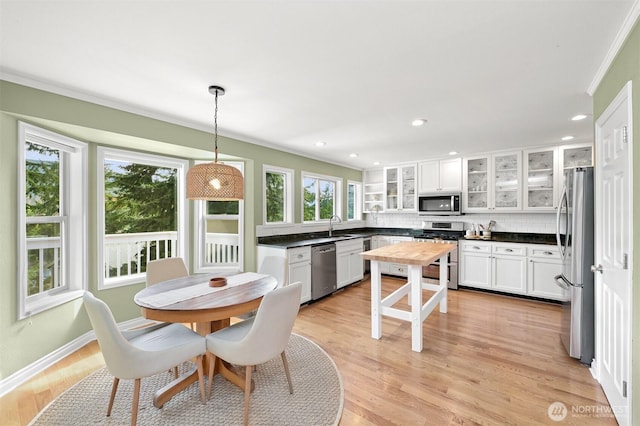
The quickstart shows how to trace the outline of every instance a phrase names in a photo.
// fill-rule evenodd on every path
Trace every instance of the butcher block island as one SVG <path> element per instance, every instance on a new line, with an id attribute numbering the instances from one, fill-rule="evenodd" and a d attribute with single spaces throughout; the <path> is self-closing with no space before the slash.
<path id="1" fill-rule="evenodd" d="M 383 315 L 411 322 L 412 334 L 412 351 L 422 352 L 422 323 L 439 302 L 441 314 L 447 312 L 447 260 L 449 252 L 458 249 L 455 245 L 425 242 L 402 242 L 361 253 L 363 258 L 371 261 L 371 298 L 372 338 L 378 339 L 382 338 L 382 319 Z M 382 300 L 381 292 L 381 276 L 379 262 L 390 262 L 408 265 L 408 282 Z M 423 281 L 422 272 L 422 267 L 432 264 L 436 259 L 440 259 L 440 271 L 439 284 L 433 284 Z M 392 306 L 406 295 L 410 306 L 410 311 L 399 309 Z M 422 289 L 436 292 L 422 305 Z"/>

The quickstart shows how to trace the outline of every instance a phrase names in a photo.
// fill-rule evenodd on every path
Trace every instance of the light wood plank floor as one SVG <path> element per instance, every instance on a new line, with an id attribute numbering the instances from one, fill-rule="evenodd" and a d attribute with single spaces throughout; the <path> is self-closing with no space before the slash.
<path id="1" fill-rule="evenodd" d="M 420 354 L 411 351 L 410 324 L 390 318 L 383 318 L 383 336 L 380 341 L 370 338 L 370 281 L 366 280 L 300 310 L 294 331 L 313 340 L 327 351 L 339 368 L 345 388 L 345 400 L 341 425 L 476 425 L 533 425 L 537 424 L 616 425 L 615 420 L 609 416 L 584 415 L 586 410 L 603 410 L 609 407 L 603 392 L 586 367 L 567 356 L 559 341 L 560 307 L 556 305 L 464 290 L 449 292 L 449 314 L 433 312 L 423 325 L 424 349 Z M 48 403 L 83 377 L 105 364 L 94 341 L 0 399 L 0 416 L 3 425 L 25 425 Z M 552 422 L 547 413 L 549 405 L 557 401 L 564 403 L 570 412 L 562 423 Z M 387 294 L 402 284 L 399 279 L 383 278 L 383 293 Z M 406 299 L 397 304 L 406 306 Z"/>

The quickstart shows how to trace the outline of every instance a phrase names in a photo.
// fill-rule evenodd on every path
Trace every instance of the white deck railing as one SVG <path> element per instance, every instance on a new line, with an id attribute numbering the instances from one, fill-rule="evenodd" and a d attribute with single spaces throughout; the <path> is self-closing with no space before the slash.
<path id="1" fill-rule="evenodd" d="M 146 265 L 149 261 L 177 256 L 177 232 L 149 232 L 147 233 L 111 234 L 105 235 L 104 260 L 104 272 L 106 278 L 123 277 L 142 273 L 146 272 Z"/>
<path id="2" fill-rule="evenodd" d="M 148 233 L 110 234 L 105 236 L 104 259 L 103 269 L 105 278 L 121 278 L 146 272 L 146 264 L 152 260 L 178 256 L 177 249 L 177 232 L 150 232 Z M 38 291 L 31 290 L 31 295 L 44 291 L 45 280 L 50 277 L 53 281 L 52 288 L 60 286 L 60 276 L 59 265 L 61 241 L 59 237 L 36 237 L 27 239 L 27 249 L 30 254 L 33 250 L 38 250 Z M 228 234 L 208 233 L 206 237 L 205 262 L 208 266 L 239 266 L 239 240 L 237 234 Z M 48 272 L 49 268 L 44 263 L 45 251 L 53 249 L 53 274 Z M 37 283 L 31 283 L 31 287 L 35 287 Z M 29 267 L 34 268 L 35 264 Z"/>
<path id="3" fill-rule="evenodd" d="M 215 266 L 239 266 L 239 239 L 237 234 L 207 233 L 206 237 L 205 256 L 205 264 Z"/>
<path id="4" fill-rule="evenodd" d="M 37 276 L 34 277 L 32 273 L 37 265 L 28 264 L 29 272 L 29 279 L 34 278 L 38 282 L 33 282 L 29 281 L 28 287 L 28 294 L 32 295 L 41 293 L 46 290 L 59 287 L 61 285 L 60 276 L 60 257 L 61 237 L 29 237 L 27 240 L 27 247 L 28 259 L 34 251 L 38 252 L 37 257 L 38 261 L 37 268 Z M 45 251 L 53 249 L 52 261 L 49 266 L 45 265 Z M 51 278 L 51 282 L 45 289 L 45 280 Z M 54 271 L 51 272 L 51 266 Z"/>

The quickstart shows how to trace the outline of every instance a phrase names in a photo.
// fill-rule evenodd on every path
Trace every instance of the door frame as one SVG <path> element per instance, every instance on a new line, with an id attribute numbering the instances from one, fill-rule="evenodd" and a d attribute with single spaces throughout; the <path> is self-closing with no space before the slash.
<path id="1" fill-rule="evenodd" d="M 627 302 L 628 315 L 627 319 L 626 330 L 628 345 L 627 349 L 628 363 L 627 368 L 628 374 L 626 404 L 625 411 L 628 424 L 633 420 L 632 406 L 633 408 L 633 349 L 632 338 L 634 334 L 633 319 L 633 264 L 634 260 L 633 245 L 634 238 L 633 219 L 633 135 L 632 82 L 628 81 L 599 117 L 594 126 L 595 136 L 594 144 L 595 166 L 595 189 L 600 188 L 601 184 L 597 167 L 598 157 L 602 141 L 601 129 L 602 123 L 607 121 L 614 111 L 624 102 L 629 102 L 627 122 L 628 152 L 628 160 L 629 208 L 629 224 L 630 242 L 628 250 L 629 296 Z M 591 369 L 592 374 L 600 383 L 602 375 L 601 349 L 599 345 L 602 340 L 603 319 L 602 312 L 602 288 L 597 276 L 594 281 L 595 289 L 595 339 L 596 343 L 594 364 Z M 595 225 L 599 224 L 597 219 L 603 216 L 603 207 L 600 201 L 602 197 L 595 191 Z M 600 242 L 597 238 L 598 234 L 595 231 L 594 260 L 594 265 L 598 265 L 601 260 L 599 253 Z"/>

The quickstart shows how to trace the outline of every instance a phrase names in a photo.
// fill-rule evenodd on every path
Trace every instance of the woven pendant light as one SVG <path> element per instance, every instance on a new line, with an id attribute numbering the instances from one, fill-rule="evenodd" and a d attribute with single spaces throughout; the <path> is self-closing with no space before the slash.
<path id="1" fill-rule="evenodd" d="M 194 166 L 188 170 L 186 180 L 187 199 L 200 200 L 223 201 L 242 200 L 244 196 L 244 186 L 243 177 L 240 171 L 234 167 L 226 165 L 222 162 L 218 162 L 217 127 L 218 96 L 224 95 L 225 91 L 222 87 L 216 86 L 209 86 L 209 92 L 215 95 L 214 133 L 215 149 L 215 155 L 214 162 L 199 164 Z"/>

